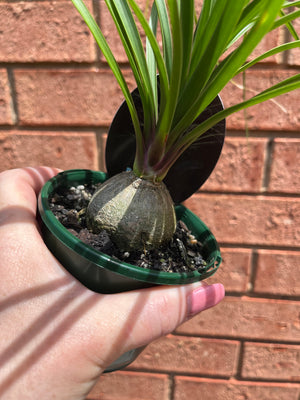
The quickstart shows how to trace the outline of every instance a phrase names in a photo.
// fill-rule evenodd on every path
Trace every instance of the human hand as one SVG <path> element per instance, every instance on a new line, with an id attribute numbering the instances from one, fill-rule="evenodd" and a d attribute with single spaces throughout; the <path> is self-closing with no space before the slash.
<path id="1" fill-rule="evenodd" d="M 198 313 L 217 304 L 224 296 L 224 289 L 221 284 L 207 285 L 199 282 L 191 285 L 172 287 L 158 287 L 110 295 L 97 294 L 87 289 L 63 268 L 46 247 L 40 234 L 36 218 L 37 195 L 44 183 L 59 171 L 55 169 L 42 167 L 18 169 L 6 171 L 0 174 L 0 387 L 0 399 L 15 399 L 46 400 L 51 398 L 66 399 L 84 399 L 96 382 L 101 373 L 116 359 L 127 351 L 147 344 L 159 337 L 171 332 L 183 322 Z"/>

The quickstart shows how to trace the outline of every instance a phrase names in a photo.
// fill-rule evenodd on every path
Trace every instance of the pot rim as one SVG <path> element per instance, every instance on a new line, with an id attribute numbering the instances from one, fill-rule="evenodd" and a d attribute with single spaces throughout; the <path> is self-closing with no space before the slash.
<path id="1" fill-rule="evenodd" d="M 218 268 L 221 262 L 220 250 L 215 238 L 208 228 L 199 218 L 183 205 L 179 205 L 175 206 L 176 213 L 178 219 L 190 218 L 194 224 L 201 226 L 203 232 L 200 236 L 192 230 L 193 234 L 204 244 L 209 244 L 211 256 L 207 261 L 207 265 L 205 271 L 201 273 L 197 271 L 180 273 L 159 271 L 149 269 L 145 269 L 125 262 L 117 260 L 99 251 L 84 243 L 65 228 L 56 218 L 51 210 L 48 198 L 61 184 L 69 181 L 72 186 L 86 182 L 97 181 L 93 183 L 104 182 L 107 178 L 107 174 L 103 172 L 84 169 L 73 169 L 64 171 L 55 176 L 45 183 L 39 195 L 39 211 L 43 222 L 57 239 L 69 248 L 87 259 L 99 267 L 105 268 L 116 273 L 138 280 L 158 284 L 166 284 L 173 285 L 185 283 L 190 283 L 204 279 L 214 274 Z M 71 272 L 70 265 L 68 268 Z"/>

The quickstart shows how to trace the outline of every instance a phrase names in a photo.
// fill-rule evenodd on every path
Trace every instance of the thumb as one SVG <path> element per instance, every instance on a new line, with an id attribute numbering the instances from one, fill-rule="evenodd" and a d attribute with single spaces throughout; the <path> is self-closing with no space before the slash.
<path id="1" fill-rule="evenodd" d="M 218 304 L 223 299 L 225 292 L 223 285 L 219 284 L 208 285 L 200 282 L 195 284 L 173 287 L 165 287 L 153 289 L 141 294 L 136 299 L 135 306 L 140 312 L 132 312 L 130 316 L 131 322 L 128 327 L 130 331 L 130 339 L 128 343 L 129 348 L 148 344 L 152 341 L 173 331 L 184 322 L 199 313 Z"/>
<path id="2" fill-rule="evenodd" d="M 181 324 L 198 313 L 219 303 L 224 298 L 224 288 L 222 284 L 207 285 L 199 282 L 194 284 L 171 287 L 163 286 L 124 293 L 114 295 L 104 296 L 99 307 L 101 311 L 94 310 L 93 315 L 99 316 L 99 322 L 93 326 L 98 326 L 106 320 L 109 324 L 109 346 L 106 347 L 107 352 L 102 352 L 103 361 L 106 365 L 107 360 L 111 361 L 117 358 L 122 354 L 133 349 L 146 345 L 158 338 L 172 332 Z M 99 347 L 99 344 L 92 349 Z"/>

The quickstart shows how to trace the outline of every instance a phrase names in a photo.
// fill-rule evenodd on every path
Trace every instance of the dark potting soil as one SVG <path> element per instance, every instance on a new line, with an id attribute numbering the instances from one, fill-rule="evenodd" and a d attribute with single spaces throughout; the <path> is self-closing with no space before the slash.
<path id="1" fill-rule="evenodd" d="M 87 229 L 85 214 L 88 203 L 98 186 L 96 185 L 79 185 L 61 190 L 54 194 L 50 201 L 50 208 L 58 220 L 75 236 L 79 238 L 83 242 L 97 250 L 121 261 L 141 267 L 168 272 L 187 272 L 196 271 L 203 272 L 206 268 L 206 263 L 202 256 L 202 244 L 195 238 L 182 221 L 178 221 L 175 233 L 170 243 L 166 246 L 158 249 L 138 251 L 120 251 L 114 244 L 105 230 L 96 235 Z"/>

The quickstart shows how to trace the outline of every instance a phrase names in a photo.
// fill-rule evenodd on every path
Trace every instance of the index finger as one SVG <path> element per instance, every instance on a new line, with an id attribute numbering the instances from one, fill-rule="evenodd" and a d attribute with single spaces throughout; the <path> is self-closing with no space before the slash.
<path id="1" fill-rule="evenodd" d="M 27 168 L 7 170 L 0 174 L 0 211 L 7 207 L 18 206 L 34 213 L 36 212 L 37 196 L 45 182 L 58 173 L 60 170 L 55 168 L 45 167 L 27 167 Z"/>

